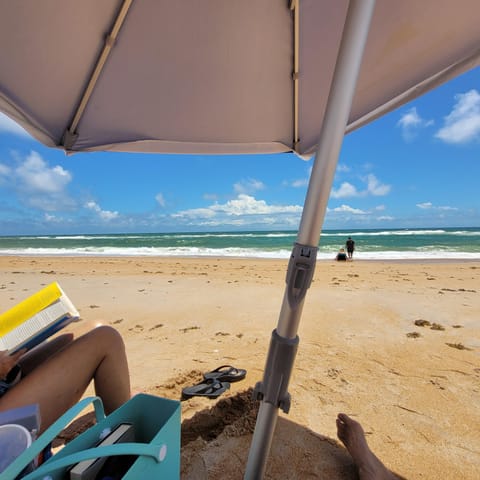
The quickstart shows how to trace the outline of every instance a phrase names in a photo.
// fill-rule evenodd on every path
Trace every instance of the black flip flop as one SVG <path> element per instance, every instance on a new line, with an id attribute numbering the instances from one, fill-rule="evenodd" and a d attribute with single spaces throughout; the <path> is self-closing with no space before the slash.
<path id="1" fill-rule="evenodd" d="M 195 396 L 199 396 L 212 398 L 216 398 L 230 388 L 230 383 L 226 382 L 222 382 L 216 379 L 206 379 L 205 381 L 190 387 L 186 387 L 182 389 L 182 399 L 187 399 Z"/>
<path id="2" fill-rule="evenodd" d="M 223 365 L 210 372 L 205 373 L 204 376 L 205 379 L 215 379 L 222 382 L 234 382 L 239 381 L 245 378 L 247 372 L 243 369 L 238 369 L 230 365 Z"/>

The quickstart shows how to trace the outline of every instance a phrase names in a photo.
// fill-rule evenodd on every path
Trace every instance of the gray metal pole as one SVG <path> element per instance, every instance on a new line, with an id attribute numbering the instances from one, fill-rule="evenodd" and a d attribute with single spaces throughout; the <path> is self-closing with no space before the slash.
<path id="1" fill-rule="evenodd" d="M 290 400 L 287 388 L 298 342 L 297 332 L 306 292 L 310 284 L 316 261 L 316 252 L 338 158 L 352 103 L 363 54 L 375 5 L 375 0 L 351 0 L 349 6 L 330 93 L 325 113 L 298 234 L 287 274 L 287 284 L 278 322 L 277 329 L 273 332 L 263 379 L 255 388 L 257 397 L 262 399 L 250 448 L 244 479 L 249 480 L 263 479 L 278 415 L 278 407 L 288 412 Z"/>

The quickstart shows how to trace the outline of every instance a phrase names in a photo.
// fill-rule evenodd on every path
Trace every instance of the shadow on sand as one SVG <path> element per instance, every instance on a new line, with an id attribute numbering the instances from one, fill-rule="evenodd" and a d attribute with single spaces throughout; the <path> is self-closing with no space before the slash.
<path id="1" fill-rule="evenodd" d="M 213 407 L 198 412 L 190 419 L 182 421 L 182 429 L 181 480 L 218 480 L 227 478 L 230 480 L 243 479 L 256 418 L 258 406 L 251 398 L 251 388 L 234 396 L 219 400 Z M 357 479 L 356 470 L 349 454 L 336 440 L 320 435 L 302 426 L 281 417 L 278 421 L 265 473 L 265 480 L 282 479 L 300 480 L 324 478 L 332 480 L 349 479 Z"/>

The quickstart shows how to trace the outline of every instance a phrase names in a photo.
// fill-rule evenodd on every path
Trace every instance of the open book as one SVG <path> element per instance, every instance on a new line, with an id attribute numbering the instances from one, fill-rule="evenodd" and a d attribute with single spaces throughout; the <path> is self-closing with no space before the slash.
<path id="1" fill-rule="evenodd" d="M 71 301 L 58 284 L 54 282 L 21 302 L 6 312 L 0 315 L 0 351 L 6 351 L 13 353 L 23 348 L 31 349 L 51 336 L 70 323 L 79 319 L 79 313 Z"/>

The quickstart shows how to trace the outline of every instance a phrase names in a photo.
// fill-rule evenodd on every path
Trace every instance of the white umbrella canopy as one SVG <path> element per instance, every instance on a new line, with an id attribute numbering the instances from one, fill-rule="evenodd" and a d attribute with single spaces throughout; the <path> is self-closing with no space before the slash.
<path id="1" fill-rule="evenodd" d="M 301 155 L 313 154 L 319 137 L 348 6 L 348 0 L 210 0 L 195 1 L 147 0 L 40 0 L 0 0 L 0 108 L 44 144 L 72 151 L 105 150 L 168 153 L 257 153 L 295 151 Z M 347 129 L 354 128 L 422 93 L 426 90 L 478 64 L 480 57 L 480 2 L 476 0 L 377 0 Z"/>
<path id="2" fill-rule="evenodd" d="M 244 154 L 293 151 L 304 157 L 316 153 L 299 230 L 288 267 L 285 292 L 277 326 L 272 335 L 263 381 L 256 384 L 255 393 L 261 404 L 244 477 L 262 478 L 280 407 L 287 413 L 291 400 L 287 390 L 298 344 L 297 332 L 305 296 L 315 268 L 317 246 L 343 134 L 357 128 L 455 76 L 480 64 L 480 4 L 479 0 L 312 0 L 169 0 L 0 0 L 0 108 L 44 144 L 71 152 L 102 151 L 208 154 Z"/>

